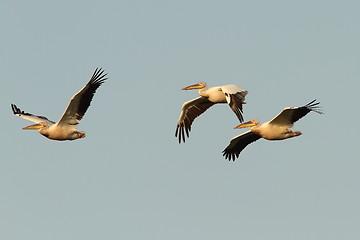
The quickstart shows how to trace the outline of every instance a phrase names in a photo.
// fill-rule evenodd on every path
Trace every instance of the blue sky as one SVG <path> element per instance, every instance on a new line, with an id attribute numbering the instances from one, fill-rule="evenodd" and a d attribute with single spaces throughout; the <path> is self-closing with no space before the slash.
<path id="1" fill-rule="evenodd" d="M 7 240 L 78 239 L 254 239 L 359 239 L 360 208 L 358 134 L 360 130 L 356 120 L 360 117 L 356 98 L 359 89 L 360 21 L 358 1 L 148 1 L 53 1 L 5 1 L 0 10 L 2 59 L 1 113 L 3 126 L 1 143 L 2 149 L 0 164 L 0 237 Z M 310 113 L 295 125 L 294 129 L 304 132 L 301 137 L 278 142 L 261 140 L 248 146 L 236 162 L 228 162 L 220 154 L 231 138 L 243 131 L 232 128 L 238 124 L 235 114 L 225 105 L 214 106 L 194 122 L 190 137 L 185 144 L 178 144 L 174 134 L 182 103 L 196 97 L 197 91 L 180 91 L 181 88 L 204 80 L 209 86 L 235 84 L 249 91 L 244 108 L 244 119 L 269 120 L 287 106 L 301 106 L 316 98 L 320 102 L 325 115 Z M 69 142 L 51 141 L 34 132 L 20 129 L 31 123 L 13 115 L 10 106 L 13 102 L 23 110 L 58 121 L 71 96 L 86 84 L 96 67 L 103 67 L 110 78 L 97 91 L 91 106 L 78 127 L 87 133 L 86 139 Z"/>

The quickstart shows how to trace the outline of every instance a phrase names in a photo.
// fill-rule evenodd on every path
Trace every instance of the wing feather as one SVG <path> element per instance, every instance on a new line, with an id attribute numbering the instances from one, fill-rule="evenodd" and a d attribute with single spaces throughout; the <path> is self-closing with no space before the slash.
<path id="1" fill-rule="evenodd" d="M 178 137 L 179 141 L 179 143 L 184 142 L 185 142 L 185 133 L 187 137 L 189 137 L 189 133 L 191 130 L 191 125 L 192 123 L 195 119 L 197 117 L 203 113 L 209 108 L 215 104 L 215 103 L 209 101 L 207 98 L 203 97 L 198 97 L 183 104 L 181 113 L 178 122 L 175 134 L 175 137 Z"/>
<path id="2" fill-rule="evenodd" d="M 223 152 L 222 152 L 224 157 L 230 161 L 231 160 L 235 161 L 236 158 L 238 158 L 241 152 L 245 147 L 253 142 L 254 142 L 261 138 L 262 137 L 258 135 L 249 130 L 250 131 L 248 131 L 237 136 L 236 136 L 230 140 L 230 142 Z"/>
<path id="3" fill-rule="evenodd" d="M 15 104 L 11 104 L 12 109 L 14 114 L 24 119 L 37 123 L 41 122 L 45 122 L 53 124 L 56 123 L 52 121 L 43 116 L 37 116 L 23 111 L 18 108 Z"/>
<path id="4" fill-rule="evenodd" d="M 269 122 L 270 124 L 281 125 L 286 125 L 290 126 L 297 121 L 306 115 L 311 111 L 317 112 L 317 113 L 321 114 L 323 113 L 318 105 L 319 105 L 319 102 L 316 102 L 316 99 L 309 103 L 304 106 L 300 107 L 290 107 L 284 108 L 280 114 L 279 114 Z"/>
<path id="5" fill-rule="evenodd" d="M 236 115 L 241 123 L 242 122 L 244 121 L 242 114 L 243 112 L 243 104 L 248 91 L 241 88 L 235 85 L 225 85 L 227 86 L 222 86 L 221 88 L 230 107 Z"/>
<path id="6" fill-rule="evenodd" d="M 93 74 L 90 80 L 85 87 L 84 87 L 77 93 L 72 97 L 64 113 L 59 122 L 59 124 L 64 124 L 77 125 L 78 121 L 82 119 L 90 105 L 91 102 L 96 91 L 108 78 L 106 78 L 107 74 L 101 68 L 97 68 Z"/>

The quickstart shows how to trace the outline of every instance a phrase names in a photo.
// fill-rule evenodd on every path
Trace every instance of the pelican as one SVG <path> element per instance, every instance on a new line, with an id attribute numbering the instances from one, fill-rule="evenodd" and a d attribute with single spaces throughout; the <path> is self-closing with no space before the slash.
<path id="1" fill-rule="evenodd" d="M 63 140 L 73 140 L 85 137 L 85 132 L 81 132 L 77 131 L 77 127 L 78 121 L 82 119 L 89 106 L 92 99 L 97 89 L 107 78 L 105 78 L 107 74 L 104 74 L 104 70 L 97 68 L 93 74 L 89 82 L 77 93 L 72 97 L 65 111 L 59 121 L 56 123 L 50 120 L 43 116 L 37 116 L 20 110 L 15 104 L 11 104 L 12 109 L 14 114 L 24 119 L 29 120 L 35 122 L 35 124 L 22 128 L 25 129 L 31 129 L 38 130 L 38 132 L 49 139 L 62 141 Z"/>
<path id="2" fill-rule="evenodd" d="M 250 130 L 232 138 L 230 142 L 226 148 L 223 152 L 223 156 L 227 159 L 235 161 L 235 158 L 239 157 L 240 153 L 245 147 L 251 143 L 256 141 L 261 138 L 269 140 L 281 140 L 298 136 L 302 134 L 300 131 L 294 131 L 290 130 L 294 123 L 312 111 L 321 114 L 323 113 L 318 105 L 319 103 L 314 100 L 304 106 L 300 107 L 287 107 L 283 109 L 281 113 L 280 113 L 270 121 L 263 124 L 260 124 L 258 120 L 251 120 L 247 122 L 240 124 L 234 128 L 243 128 L 250 127 Z"/>
<path id="3" fill-rule="evenodd" d="M 187 137 L 189 137 L 189 133 L 191 129 L 191 125 L 195 118 L 203 113 L 212 106 L 217 103 L 228 103 L 231 109 L 233 110 L 240 122 L 243 122 L 243 118 L 242 113 L 243 112 L 242 105 L 246 103 L 244 100 L 246 95 L 247 95 L 248 91 L 239 87 L 235 85 L 227 85 L 208 88 L 207 87 L 206 83 L 202 82 L 197 83 L 181 89 L 184 90 L 198 89 L 199 97 L 184 103 L 182 107 L 181 113 L 178 121 L 176 130 L 175 135 L 179 140 L 179 144 L 181 141 L 185 142 L 185 132 Z"/>

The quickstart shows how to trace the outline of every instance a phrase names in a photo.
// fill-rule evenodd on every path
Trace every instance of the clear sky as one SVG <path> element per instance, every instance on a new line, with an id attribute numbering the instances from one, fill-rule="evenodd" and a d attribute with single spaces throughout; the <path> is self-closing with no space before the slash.
<path id="1" fill-rule="evenodd" d="M 8 240 L 148 239 L 165 240 L 201 239 L 212 240 L 224 239 L 271 240 L 360 239 L 360 203 L 359 110 L 358 102 L 360 71 L 360 1 L 305 0 L 301 1 L 217 1 L 197 0 L 170 1 L 116 0 L 102 1 L 5 1 L 0 7 L 1 43 L 1 120 L 2 128 L 0 170 L 0 238 Z M 303 132 L 303 136 L 279 142 L 261 140 L 248 146 L 236 162 L 225 161 L 221 153 L 231 138 L 244 131 L 232 128 L 238 124 L 237 118 L 226 104 L 214 106 L 194 122 L 190 137 L 185 144 L 178 144 L 174 134 L 182 103 L 198 96 L 196 91 L 180 91 L 181 88 L 200 81 L 207 82 L 209 86 L 235 84 L 249 91 L 244 108 L 244 119 L 269 120 L 287 106 L 301 106 L 315 99 L 321 102 L 324 115 L 310 113 L 293 127 Z M 34 131 L 20 129 L 32 123 L 12 115 L 10 104 L 14 103 L 27 112 L 46 116 L 55 122 L 59 119 L 71 96 L 86 84 L 96 67 L 104 68 L 110 78 L 98 90 L 88 111 L 78 128 L 87 132 L 87 138 L 71 142 L 60 142 L 48 140 Z"/>

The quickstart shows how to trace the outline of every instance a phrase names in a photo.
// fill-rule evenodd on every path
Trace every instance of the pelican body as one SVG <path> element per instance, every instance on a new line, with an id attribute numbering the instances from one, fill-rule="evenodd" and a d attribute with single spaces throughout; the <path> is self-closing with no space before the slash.
<path id="1" fill-rule="evenodd" d="M 63 141 L 64 140 L 74 140 L 86 137 L 85 132 L 81 131 L 77 131 L 77 125 L 84 115 L 88 108 L 97 89 L 107 78 L 105 78 L 107 74 L 101 69 L 96 69 L 89 82 L 77 93 L 72 97 L 65 111 L 59 121 L 55 123 L 43 116 L 37 116 L 20 110 L 15 104 L 11 104 L 12 109 L 14 114 L 27 120 L 35 122 L 35 124 L 22 128 L 28 130 L 37 130 L 42 135 L 50 139 L 55 140 Z"/>
<path id="2" fill-rule="evenodd" d="M 251 143 L 256 141 L 261 138 L 268 140 L 281 140 L 298 136 L 302 134 L 300 131 L 292 131 L 291 129 L 294 123 L 312 111 L 320 114 L 324 113 L 318 107 L 319 102 L 313 101 L 304 106 L 300 107 L 288 107 L 283 109 L 281 113 L 280 113 L 270 121 L 263 124 L 260 124 L 258 120 L 251 120 L 247 122 L 240 124 L 234 128 L 243 128 L 250 127 L 250 130 L 231 139 L 231 141 L 223 152 L 223 156 L 227 159 L 235 161 L 235 158 L 238 158 L 241 152 L 245 147 Z"/>
<path id="3" fill-rule="evenodd" d="M 188 138 L 192 123 L 195 119 L 197 117 L 203 113 L 209 108 L 215 104 L 220 103 L 228 103 L 230 107 L 236 115 L 240 122 L 243 122 L 243 117 L 242 115 L 243 109 L 242 105 L 246 103 L 245 100 L 245 96 L 247 95 L 248 91 L 239 87 L 235 85 L 227 85 L 208 88 L 205 82 L 201 82 L 181 89 L 186 90 L 198 89 L 199 97 L 184 103 L 182 107 L 181 113 L 178 121 L 176 131 L 174 136 L 179 138 L 179 143 L 185 142 L 185 133 Z"/>

